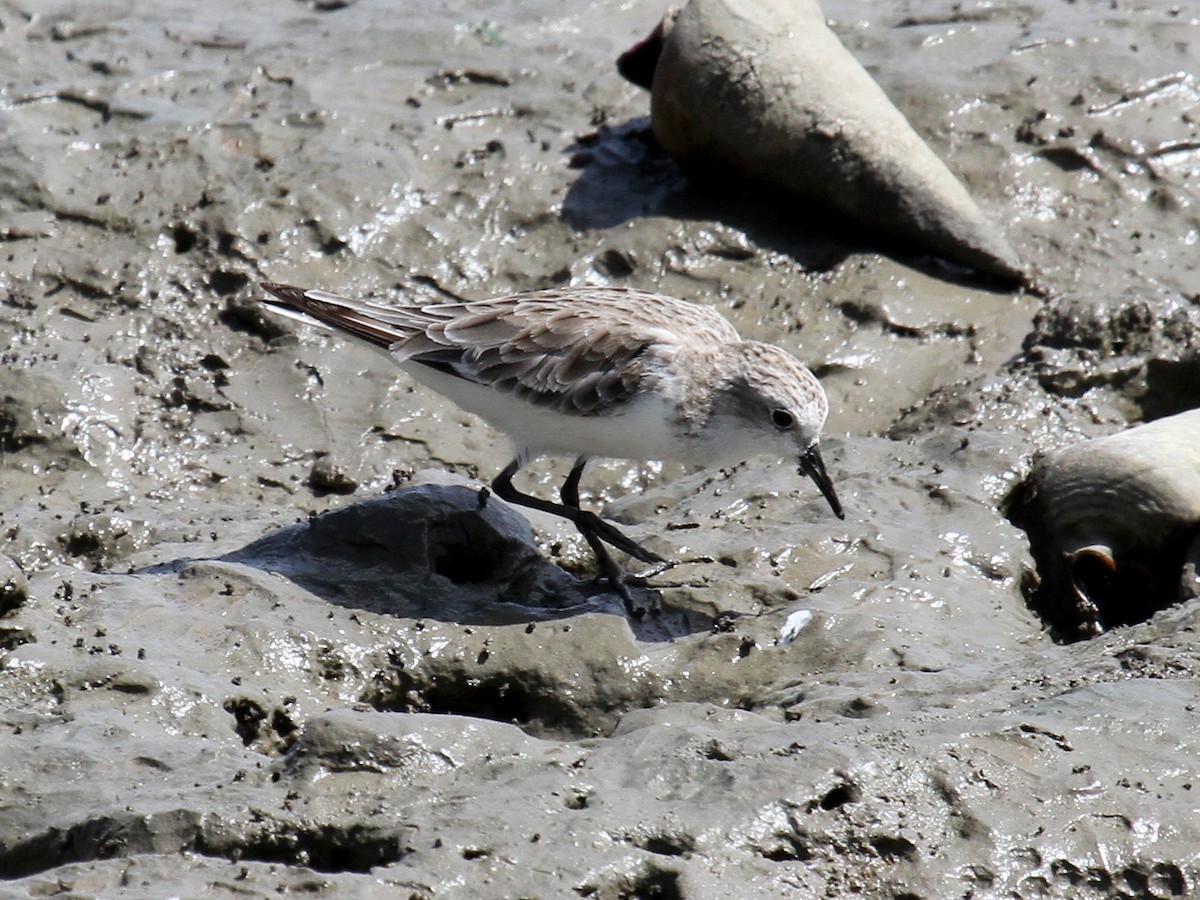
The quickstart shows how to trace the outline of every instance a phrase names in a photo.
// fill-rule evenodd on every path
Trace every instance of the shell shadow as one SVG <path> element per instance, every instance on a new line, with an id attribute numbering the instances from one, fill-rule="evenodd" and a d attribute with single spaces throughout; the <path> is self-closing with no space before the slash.
<path id="1" fill-rule="evenodd" d="M 567 572 L 539 553 L 530 522 L 516 510 L 493 497 L 482 503 L 480 491 L 461 485 L 424 484 L 399 489 L 313 517 L 307 522 L 284 527 L 217 559 L 278 574 L 331 604 L 386 615 L 437 620 L 472 625 L 506 625 L 566 618 L 596 612 L 625 615 L 621 598 Z M 710 627 L 710 622 L 689 623 L 696 618 L 664 604 L 662 611 L 628 621 L 638 640 L 664 641 Z M 145 571 L 155 574 L 177 570 L 193 560 L 177 560 Z"/>
<path id="2" fill-rule="evenodd" d="M 758 189 L 722 172 L 690 172 L 664 152 L 655 138 L 648 115 L 614 125 L 604 125 L 568 146 L 569 166 L 580 173 L 568 190 L 561 212 L 568 226 L 581 231 L 612 228 L 638 217 L 659 216 L 683 220 L 718 221 L 747 235 L 756 246 L 792 257 L 805 271 L 829 271 L 855 252 L 878 251 L 939 280 L 1009 293 L 1012 284 L 928 254 L 917 245 L 850 220 L 820 205 Z"/>
<path id="3" fill-rule="evenodd" d="M 1137 400 L 1144 421 L 1152 421 L 1200 407 L 1200 354 L 1181 354 L 1179 359 L 1150 357 L 1146 362 L 1145 394 Z"/>

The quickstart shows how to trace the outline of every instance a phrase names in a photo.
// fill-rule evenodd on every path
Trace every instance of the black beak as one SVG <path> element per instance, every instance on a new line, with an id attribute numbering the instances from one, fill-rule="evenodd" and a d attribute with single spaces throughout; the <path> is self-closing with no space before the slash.
<path id="1" fill-rule="evenodd" d="M 818 445 L 814 443 L 800 456 L 799 465 L 799 472 L 806 475 L 812 479 L 830 505 L 835 515 L 840 519 L 845 518 L 843 509 L 835 491 L 833 484 L 827 473 Z"/>

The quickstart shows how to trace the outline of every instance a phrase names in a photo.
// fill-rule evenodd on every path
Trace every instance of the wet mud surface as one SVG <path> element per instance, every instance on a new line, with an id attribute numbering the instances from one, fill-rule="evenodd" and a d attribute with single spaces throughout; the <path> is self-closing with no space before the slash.
<path id="1" fill-rule="evenodd" d="M 616 74 L 615 61 L 663 12 L 653 5 L 454 4 L 402 14 L 387 3 L 216 3 L 0 5 L 6 75 L 0 93 L 0 490 L 0 875 L 10 896 L 659 896 L 1186 896 L 1200 885 L 1198 612 L 1194 599 L 1087 640 L 1062 644 L 1029 605 L 1034 559 L 1003 506 L 1041 453 L 1200 405 L 1199 77 L 1200 21 L 1185 4 L 1040 1 L 1016 6 L 826 2 L 832 27 L 1035 271 L 1039 292 L 1015 292 L 811 210 L 697 190 L 648 137 L 648 97 Z M 505 441 L 363 349 L 271 319 L 254 301 L 262 278 L 395 299 L 477 297 L 575 282 L 651 288 L 717 306 L 746 336 L 778 342 L 815 368 L 831 398 L 824 455 L 848 514 L 839 522 L 793 464 L 758 459 L 723 473 L 608 462 L 589 473 L 585 500 L 677 566 L 659 578 L 663 615 L 636 621 L 593 583 L 589 548 L 561 522 L 478 502 L 478 491 L 508 459 Z M 553 492 L 567 465 L 536 465 L 521 486 Z"/>

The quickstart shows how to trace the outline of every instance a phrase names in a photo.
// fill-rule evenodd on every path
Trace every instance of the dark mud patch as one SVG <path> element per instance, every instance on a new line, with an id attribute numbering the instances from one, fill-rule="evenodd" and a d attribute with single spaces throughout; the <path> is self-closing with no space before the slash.
<path id="1" fill-rule="evenodd" d="M 298 823 L 259 815 L 256 820 L 235 824 L 214 813 L 204 814 L 185 808 L 146 814 L 127 812 L 97 815 L 63 828 L 52 828 L 0 850 L 0 877 L 18 878 L 67 864 L 151 854 L 188 852 L 236 861 L 247 860 L 304 866 L 323 872 L 361 872 L 400 861 L 407 853 L 403 840 L 394 832 L 382 833 L 365 824 Z"/>
<path id="2" fill-rule="evenodd" d="M 1134 420 L 1150 421 L 1200 406 L 1200 301 L 1194 298 L 1172 297 L 1151 299 L 1118 297 L 1098 301 L 1061 297 L 1039 312 L 1024 345 L 1020 366 L 1031 371 L 1043 389 L 1058 397 L 1076 399 L 1100 389 L 1129 404 Z"/>
<path id="3" fill-rule="evenodd" d="M 417 712 L 479 717 L 517 726 L 530 735 L 568 739 L 593 737 L 610 733 L 624 713 L 660 703 L 667 692 L 662 675 L 647 672 L 635 675 L 639 654 L 627 624 L 614 616 L 579 618 L 573 624 L 541 623 L 535 628 L 510 628 L 466 640 L 455 652 L 424 656 L 411 663 L 395 655 L 377 670 L 359 700 L 380 711 L 408 713 Z"/>

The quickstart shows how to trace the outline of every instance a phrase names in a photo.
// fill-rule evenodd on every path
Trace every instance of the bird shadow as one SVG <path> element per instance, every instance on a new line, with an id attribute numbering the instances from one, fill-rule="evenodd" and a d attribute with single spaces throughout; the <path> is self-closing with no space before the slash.
<path id="1" fill-rule="evenodd" d="M 342 607 L 405 618 L 430 619 L 468 625 L 508 625 L 560 619 L 591 613 L 627 614 L 620 596 L 553 564 L 539 553 L 529 520 L 508 505 L 464 485 L 425 484 L 400 488 L 278 529 L 249 544 L 215 559 L 220 562 L 237 564 L 280 575 L 326 602 Z M 711 628 L 712 622 L 664 602 L 659 610 L 628 621 L 635 636 L 643 642 L 661 642 Z M 143 569 L 142 574 L 171 574 L 198 560 L 180 559 Z M 648 604 L 658 592 L 631 587 Z"/>
<path id="2" fill-rule="evenodd" d="M 690 172 L 665 152 L 653 136 L 649 117 L 639 117 L 614 125 L 605 125 L 579 138 L 567 148 L 569 167 L 580 173 L 568 190 L 562 206 L 562 217 L 575 230 L 610 229 L 636 218 L 658 216 L 687 221 L 717 221 L 745 234 L 755 246 L 791 257 L 806 271 L 829 271 L 854 253 L 878 251 L 934 278 L 966 286 L 985 287 L 1008 293 L 1009 285 L 993 277 L 928 254 L 915 243 L 855 222 L 817 203 L 750 186 L 725 171 Z M 719 253 L 753 255 L 752 249 L 726 248 Z"/>

